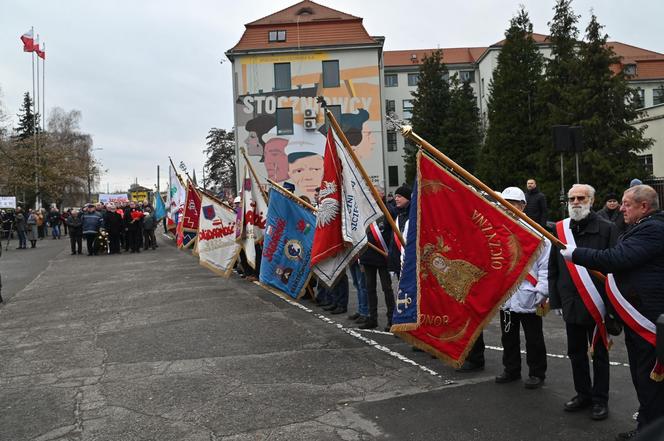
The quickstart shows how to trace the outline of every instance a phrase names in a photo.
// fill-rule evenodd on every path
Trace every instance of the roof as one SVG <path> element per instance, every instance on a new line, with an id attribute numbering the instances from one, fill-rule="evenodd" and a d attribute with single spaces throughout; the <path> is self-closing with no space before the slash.
<path id="1" fill-rule="evenodd" d="M 304 0 L 294 5 L 245 25 L 245 31 L 239 41 L 228 53 L 248 51 L 269 50 L 281 50 L 293 48 L 305 48 L 329 46 L 360 45 L 382 45 L 379 40 L 370 36 L 362 24 L 362 18 L 341 12 L 321 5 L 309 0 Z M 274 30 L 281 30 L 286 31 L 286 41 L 276 42 L 268 42 L 268 32 Z"/>
<path id="2" fill-rule="evenodd" d="M 384 51 L 384 65 L 392 67 L 412 65 L 421 63 L 425 56 L 429 55 L 437 49 L 415 49 L 417 50 Z M 481 54 L 487 49 L 484 47 L 472 47 L 470 48 L 443 48 L 443 61 L 447 64 L 471 64 L 476 63 Z"/>
<path id="3" fill-rule="evenodd" d="M 531 35 L 535 43 L 540 44 L 550 44 L 551 42 L 549 36 L 544 34 L 532 33 Z M 501 46 L 505 44 L 506 39 L 504 39 L 491 45 L 491 47 Z"/>

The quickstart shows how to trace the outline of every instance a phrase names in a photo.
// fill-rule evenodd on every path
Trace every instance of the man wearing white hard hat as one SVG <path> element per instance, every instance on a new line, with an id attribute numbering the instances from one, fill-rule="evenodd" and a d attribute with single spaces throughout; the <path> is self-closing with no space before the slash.
<path id="1" fill-rule="evenodd" d="M 543 248 L 539 256 L 529 269 L 527 275 L 512 296 L 506 300 L 500 311 L 501 331 L 501 341 L 504 349 L 503 354 L 504 372 L 495 378 L 496 383 L 507 383 L 521 379 L 520 328 L 523 328 L 526 344 L 526 361 L 529 370 L 528 377 L 524 382 L 524 386 L 528 389 L 535 389 L 541 386 L 545 378 L 547 366 L 546 350 L 543 332 L 542 316 L 548 297 L 548 263 L 551 245 L 547 239 L 543 238 Z M 503 198 L 522 212 L 526 206 L 526 197 L 523 191 L 516 187 L 508 187 L 501 194 Z"/>

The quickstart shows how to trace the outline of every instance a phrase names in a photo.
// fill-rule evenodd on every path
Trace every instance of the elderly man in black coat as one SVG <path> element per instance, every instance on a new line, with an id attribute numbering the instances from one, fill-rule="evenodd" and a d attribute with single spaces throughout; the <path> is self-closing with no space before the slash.
<path id="1" fill-rule="evenodd" d="M 588 353 L 597 323 L 587 308 L 564 260 L 556 248 L 552 247 L 549 262 L 548 282 L 551 308 L 557 309 L 561 308 L 566 326 L 568 353 L 571 363 L 574 385 L 577 395 L 563 405 L 566 412 L 575 412 L 592 406 L 591 417 L 596 420 L 604 420 L 608 415 L 609 367 L 608 350 L 602 341 L 595 342 L 592 358 L 593 381 L 591 381 Z M 570 218 L 560 222 L 557 228 L 562 230 L 567 221 L 574 241 L 579 246 L 601 250 L 609 248 L 616 244 L 618 235 L 616 226 L 596 215 L 591 209 L 594 198 L 595 191 L 590 185 L 576 184 L 568 192 L 568 210 Z M 602 296 L 604 292 L 602 281 L 594 280 L 594 285 Z"/>
<path id="2" fill-rule="evenodd" d="M 584 248 L 568 249 L 560 252 L 565 258 L 585 267 L 613 274 L 618 288 L 625 298 L 643 317 L 654 323 L 660 315 L 664 313 L 664 215 L 659 209 L 658 195 L 652 187 L 645 185 L 638 185 L 625 191 L 623 195 L 621 210 L 626 224 L 632 227 L 621 237 L 617 247 L 605 250 L 596 250 Z M 664 382 L 651 380 L 650 374 L 656 359 L 655 347 L 629 327 L 625 327 L 625 341 L 628 353 L 631 374 L 640 404 L 636 430 L 620 434 L 617 439 L 629 439 L 649 425 L 664 417 Z"/>

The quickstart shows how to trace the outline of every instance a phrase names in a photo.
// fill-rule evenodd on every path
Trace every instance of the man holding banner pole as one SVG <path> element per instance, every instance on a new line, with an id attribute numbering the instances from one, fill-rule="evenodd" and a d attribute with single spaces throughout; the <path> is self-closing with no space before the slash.
<path id="1" fill-rule="evenodd" d="M 601 281 L 592 278 L 586 269 L 580 266 L 565 262 L 558 250 L 552 250 L 549 262 L 549 288 L 551 309 L 561 308 L 566 326 L 568 353 L 571 363 L 575 391 L 577 395 L 564 404 L 564 411 L 575 412 L 592 407 L 591 418 L 597 420 L 604 420 L 608 415 L 609 369 L 609 338 L 605 324 L 606 308 L 604 301 L 605 295 Z M 617 230 L 615 225 L 597 216 L 591 209 L 594 199 L 595 191 L 591 186 L 583 184 L 574 184 L 568 193 L 568 207 L 569 217 L 557 223 L 556 228 L 557 236 L 566 246 L 568 250 L 578 246 L 600 250 L 611 248 L 617 242 Z M 588 356 L 589 348 L 592 355 L 592 381 Z"/>
<path id="2" fill-rule="evenodd" d="M 637 185 L 624 192 L 621 208 L 625 221 L 631 228 L 621 237 L 617 246 L 603 250 L 592 249 L 578 244 L 560 252 L 571 265 L 582 266 L 608 273 L 605 286 L 608 298 L 625 325 L 625 338 L 632 379 L 640 405 L 636 430 L 620 434 L 617 439 L 630 439 L 646 427 L 664 418 L 664 367 L 656 358 L 656 329 L 654 324 L 664 311 L 664 214 L 660 211 L 657 192 L 648 185 Z"/>

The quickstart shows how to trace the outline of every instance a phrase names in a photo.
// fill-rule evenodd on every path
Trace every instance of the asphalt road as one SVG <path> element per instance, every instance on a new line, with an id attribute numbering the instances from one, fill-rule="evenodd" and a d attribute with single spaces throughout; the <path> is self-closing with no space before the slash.
<path id="1" fill-rule="evenodd" d="M 618 337 L 612 350 L 610 416 L 606 421 L 592 422 L 588 411 L 570 415 L 562 410 L 563 403 L 574 395 L 569 361 L 564 358 L 565 334 L 561 317 L 549 313 L 544 322 L 549 365 L 546 382 L 540 390 L 526 390 L 521 382 L 498 386 L 492 379 L 502 371 L 499 331 L 495 321 L 485 331 L 487 365 L 485 371 L 461 375 L 425 353 L 413 352 L 409 346 L 389 333 L 354 330 L 345 316 L 331 316 L 306 301 L 299 306 L 235 276 L 226 281 L 198 265 L 196 258 L 161 238 L 158 250 L 113 256 L 69 256 L 68 241 L 41 240 L 37 250 L 9 251 L 0 258 L 6 302 L 0 306 L 0 441 L 148 440 L 231 441 L 270 440 L 540 440 L 612 440 L 617 432 L 633 429 L 632 415 L 637 408 L 622 337 Z"/>

